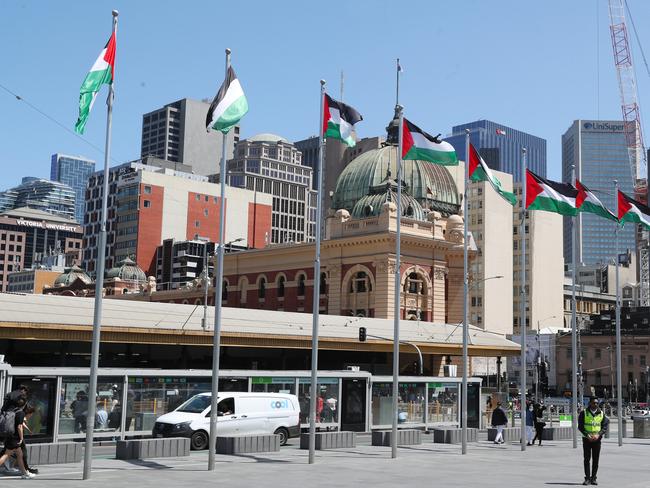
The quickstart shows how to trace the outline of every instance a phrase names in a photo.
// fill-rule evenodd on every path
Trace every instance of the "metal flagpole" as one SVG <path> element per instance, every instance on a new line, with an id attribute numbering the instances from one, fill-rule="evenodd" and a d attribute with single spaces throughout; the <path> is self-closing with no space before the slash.
<path id="1" fill-rule="evenodd" d="M 394 292 L 394 316 L 393 361 L 392 416 L 391 457 L 397 458 L 398 411 L 399 373 L 400 302 L 401 290 L 400 282 L 401 252 L 401 220 L 402 206 L 401 202 L 402 186 L 402 147 L 403 117 L 403 106 L 396 105 L 399 119 L 398 132 L 397 177 L 397 209 L 396 232 L 396 244 Z"/>
<path id="2" fill-rule="evenodd" d="M 109 183 L 109 167 L 111 143 L 112 115 L 112 109 L 114 98 L 114 78 L 109 87 L 107 102 L 107 120 L 104 159 L 104 164 L 102 206 L 98 247 L 98 254 L 96 262 L 95 293 L 93 326 L 90 372 L 88 392 L 88 404 L 86 420 L 86 435 L 84 455 L 83 480 L 89 479 L 91 474 L 93 439 L 96 407 L 98 367 L 100 343 L 100 338 L 105 260 L 107 214 Z M 112 24 L 113 32 L 116 33 L 117 27 L 117 18 L 119 14 L 117 10 L 112 10 L 113 20 Z"/>
<path id="3" fill-rule="evenodd" d="M 622 386 L 621 327 L 620 316 L 621 300 L 620 293 L 619 260 L 619 239 L 620 223 L 617 222 L 615 231 L 616 271 L 616 336 L 616 357 L 617 399 L 618 421 L 618 445 L 622 447 L 623 441 L 623 417 Z M 619 183 L 615 179 L 615 186 L 616 190 L 615 195 L 617 206 L 616 216 L 618 217 L 619 213 L 619 201 L 618 197 L 619 191 Z"/>
<path id="4" fill-rule="evenodd" d="M 461 414 L 461 428 L 462 454 L 467 454 L 467 413 L 468 409 L 467 402 L 468 374 L 468 280 L 469 276 L 468 261 L 468 198 L 470 147 L 470 131 L 466 128 L 465 159 L 464 184 L 463 209 L 464 231 L 464 271 L 463 312 L 463 334 L 462 338 L 463 370 L 462 382 L 461 403 L 462 407 Z"/>
<path id="5" fill-rule="evenodd" d="M 313 464 L 315 460 L 315 448 L 316 418 L 318 387 L 317 381 L 318 357 L 319 318 L 320 298 L 320 268 L 322 205 L 322 200 L 321 196 L 323 180 L 324 123 L 323 125 L 324 112 L 325 80 L 320 80 L 320 107 L 319 130 L 318 168 L 317 207 L 316 212 L 315 241 L 314 278 L 313 276 L 312 345 L 311 384 L 309 419 L 309 464 Z"/>
<path id="6" fill-rule="evenodd" d="M 527 376 L 526 353 L 527 346 L 526 341 L 526 281 L 526 205 L 527 189 L 526 156 L 527 152 L 526 148 L 522 148 L 522 203 L 520 228 L 521 244 L 521 280 L 520 303 L 520 327 L 521 349 L 520 384 L 521 393 L 520 396 L 521 450 L 526 451 L 526 394 Z"/>
<path id="7" fill-rule="evenodd" d="M 577 448 L 578 431 L 577 418 L 578 413 L 577 408 L 577 384 L 578 380 L 577 359 L 577 330 L 576 307 L 576 275 L 578 244 L 578 216 L 571 217 L 572 227 L 572 239 L 573 243 L 572 250 L 572 299 L 571 306 L 572 316 L 571 320 L 572 340 L 572 399 L 571 403 L 572 407 L 572 436 L 573 448 Z M 576 177 L 576 171 L 575 166 L 572 166 L 572 183 L 575 187 Z"/>
<path id="8" fill-rule="evenodd" d="M 218 261 L 215 272 L 215 325 L 213 333 L 213 351 L 211 397 L 210 426 L 210 433 L 208 459 L 208 470 L 213 471 L 215 467 L 215 459 L 217 440 L 218 403 L 219 383 L 220 345 L 222 301 L 221 299 L 223 282 L 224 245 L 225 237 L 225 207 L 226 173 L 227 133 L 222 133 L 222 154 L 220 162 L 220 203 L 219 226 L 219 237 L 217 257 Z M 225 77 L 227 77 L 230 64 L 230 56 L 231 50 L 227 48 L 225 52 L 226 56 L 225 69 Z"/>

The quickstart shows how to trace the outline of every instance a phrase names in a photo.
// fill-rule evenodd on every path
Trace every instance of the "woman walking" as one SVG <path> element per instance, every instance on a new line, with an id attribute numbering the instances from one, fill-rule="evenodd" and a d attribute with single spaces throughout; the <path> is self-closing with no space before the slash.
<path id="1" fill-rule="evenodd" d="M 535 430 L 535 421 L 534 408 L 532 402 L 528 402 L 526 413 L 526 425 L 527 445 L 531 447 L 532 440 L 534 436 Z"/>
<path id="2" fill-rule="evenodd" d="M 542 446 L 543 431 L 546 424 L 544 420 L 544 410 L 547 408 L 541 403 L 536 404 L 533 412 L 534 414 L 534 418 L 535 436 L 532 441 L 533 446 L 536 440 L 539 439 L 539 446 Z"/>

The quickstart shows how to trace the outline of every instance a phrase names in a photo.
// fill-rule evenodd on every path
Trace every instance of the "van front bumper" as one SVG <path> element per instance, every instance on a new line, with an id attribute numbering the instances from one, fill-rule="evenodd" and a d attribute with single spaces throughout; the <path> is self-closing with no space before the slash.
<path id="1" fill-rule="evenodd" d="M 173 424 L 160 422 L 156 422 L 152 430 L 152 437 L 186 437 L 190 438 L 194 432 L 191 428 L 188 423 Z"/>

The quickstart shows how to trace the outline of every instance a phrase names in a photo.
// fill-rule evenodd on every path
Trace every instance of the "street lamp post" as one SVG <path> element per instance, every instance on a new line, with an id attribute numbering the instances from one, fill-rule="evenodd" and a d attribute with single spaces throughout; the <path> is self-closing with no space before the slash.
<path id="1" fill-rule="evenodd" d="M 461 426 L 462 454 L 467 454 L 467 414 L 468 410 L 467 401 L 468 369 L 469 360 L 467 342 L 468 332 L 467 321 L 464 319 L 463 336 L 463 369 L 461 399 L 462 406 L 461 415 Z M 477 281 L 467 288 L 466 298 L 469 296 L 469 290 L 471 290 L 483 282 L 494 279 L 499 279 L 503 278 L 502 274 L 485 278 Z M 467 312 L 468 304 L 466 299 L 464 305 L 465 311 L 464 317 L 467 318 Z M 465 277 L 465 281 L 469 282 L 468 277 Z"/>

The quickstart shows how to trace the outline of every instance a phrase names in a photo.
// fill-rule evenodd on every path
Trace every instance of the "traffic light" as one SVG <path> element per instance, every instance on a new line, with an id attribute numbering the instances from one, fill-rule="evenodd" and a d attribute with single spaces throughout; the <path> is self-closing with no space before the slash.
<path id="1" fill-rule="evenodd" d="M 366 340 L 366 328 L 364 327 L 359 327 L 359 341 L 361 342 L 365 342 Z"/>

